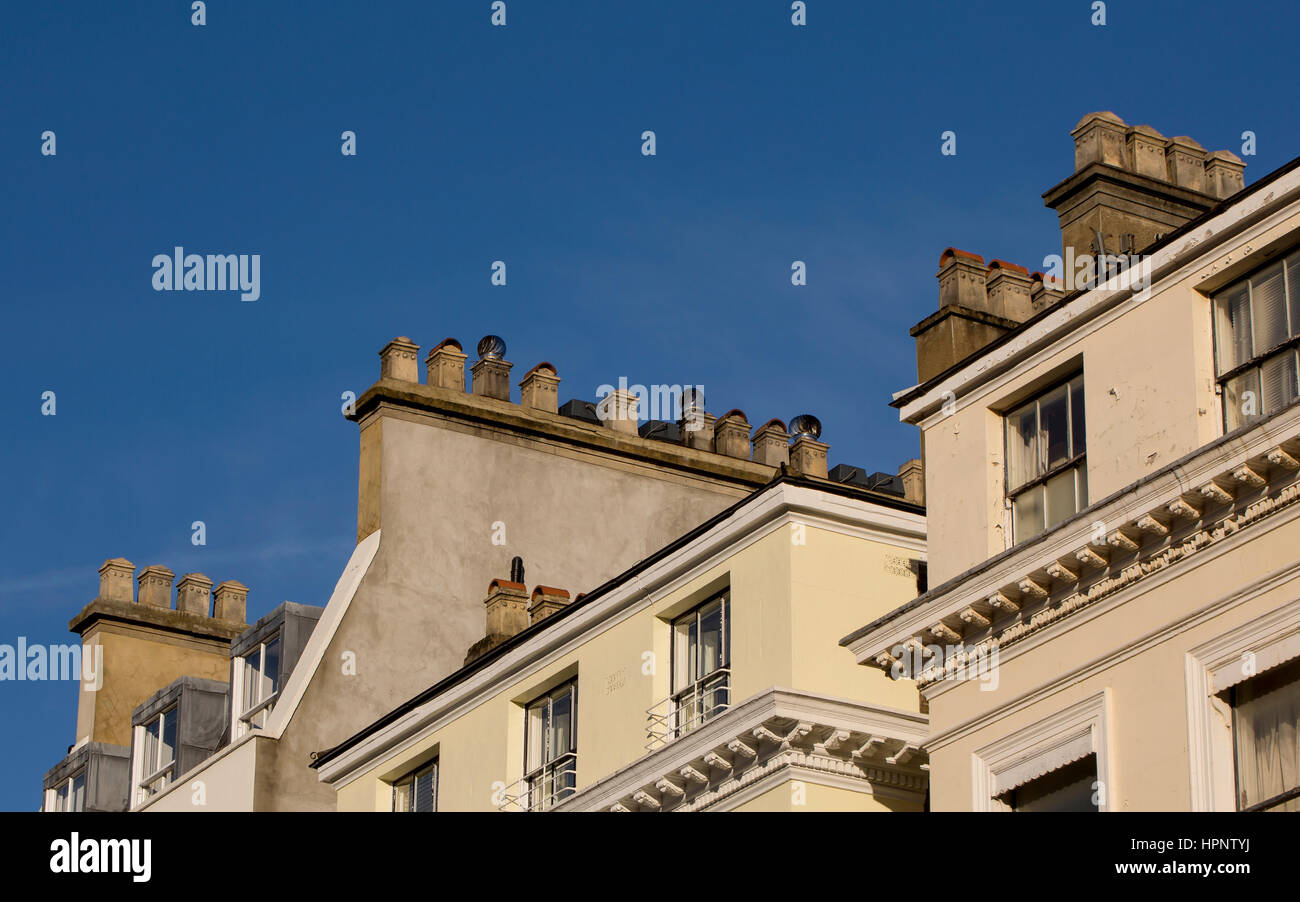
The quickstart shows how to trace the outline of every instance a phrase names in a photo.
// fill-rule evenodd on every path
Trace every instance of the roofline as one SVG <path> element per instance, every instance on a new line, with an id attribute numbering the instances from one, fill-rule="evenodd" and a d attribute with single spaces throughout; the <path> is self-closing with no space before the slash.
<path id="1" fill-rule="evenodd" d="M 333 747 L 312 753 L 309 767 L 317 769 L 422 705 L 462 682 L 492 662 L 583 608 L 607 595 L 656 563 L 689 544 L 730 518 L 767 491 L 782 484 L 848 497 L 924 517 L 925 507 L 892 496 L 823 479 L 790 473 L 784 466 L 778 476 L 683 535 L 553 614 L 521 631 L 371 723 Z"/>
<path id="2" fill-rule="evenodd" d="M 890 402 L 891 407 L 898 409 L 930 392 L 933 388 L 961 370 L 983 355 L 1008 343 L 1037 322 L 1094 289 L 1079 289 L 1048 306 L 1013 329 L 990 342 L 942 372 L 894 397 Z M 1139 251 L 1140 256 L 1152 254 L 1262 189 L 1300 167 L 1300 155 L 1267 174 L 1251 185 L 1222 200 L 1208 210 Z"/>

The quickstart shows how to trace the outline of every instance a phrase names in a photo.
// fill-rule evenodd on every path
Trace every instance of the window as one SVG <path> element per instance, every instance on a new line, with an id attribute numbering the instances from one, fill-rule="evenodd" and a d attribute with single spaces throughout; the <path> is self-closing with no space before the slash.
<path id="1" fill-rule="evenodd" d="M 1300 344 L 1300 251 L 1215 294 L 1213 301 L 1217 376 L 1223 399 L 1225 431 L 1230 431 L 1285 408 L 1300 398 L 1296 347 Z"/>
<path id="2" fill-rule="evenodd" d="M 1007 492 L 1012 512 L 1012 540 L 1017 543 L 1030 539 L 1073 515 L 1087 506 L 1087 483 L 1083 378 L 1080 374 L 1038 396 L 1008 413 L 1005 418 L 1005 436 Z"/>
<path id="3" fill-rule="evenodd" d="M 141 798 L 146 798 L 161 791 L 170 784 L 174 776 L 178 711 L 178 707 L 173 707 L 144 724 L 142 728 L 141 779 L 139 785 Z"/>
<path id="4" fill-rule="evenodd" d="M 437 810 L 438 768 L 438 760 L 435 760 L 408 774 L 393 783 L 393 812 L 433 812 Z"/>
<path id="5" fill-rule="evenodd" d="M 525 728 L 525 776 L 526 798 L 523 806 L 525 810 L 543 810 L 573 794 L 576 786 L 576 703 L 577 683 L 574 679 L 527 706 Z"/>
<path id="6" fill-rule="evenodd" d="M 1300 658 L 1266 671 L 1229 689 L 1231 708 L 1236 780 L 1237 806 L 1239 810 L 1300 811 Z"/>
<path id="7" fill-rule="evenodd" d="M 1005 794 L 1004 801 L 1014 812 L 1095 812 L 1099 810 L 1097 802 L 1098 798 L 1097 764 L 1095 755 L 1089 755 L 1084 758 L 1041 776 L 1011 790 Z"/>
<path id="8" fill-rule="evenodd" d="M 673 622 L 672 680 L 672 727 L 674 736 L 679 736 L 696 728 L 728 707 L 730 700 L 729 677 L 729 597 L 725 592 Z"/>
<path id="9" fill-rule="evenodd" d="M 262 643 L 242 658 L 242 681 L 241 734 L 251 728 L 264 728 L 279 689 L 280 637 L 276 636 Z"/>
<path id="10" fill-rule="evenodd" d="M 60 812 L 79 812 L 84 811 L 85 801 L 85 773 L 84 769 L 60 783 L 55 792 L 53 811 Z"/>

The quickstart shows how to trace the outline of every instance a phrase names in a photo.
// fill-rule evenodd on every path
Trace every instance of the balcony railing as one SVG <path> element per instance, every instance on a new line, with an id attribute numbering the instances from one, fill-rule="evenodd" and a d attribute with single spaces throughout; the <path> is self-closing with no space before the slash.
<path id="1" fill-rule="evenodd" d="M 687 688 L 664 699 L 647 709 L 648 724 L 646 750 L 652 751 L 695 729 L 730 707 L 731 693 L 729 682 L 730 670 L 724 668 L 715 671 Z"/>
<path id="2" fill-rule="evenodd" d="M 543 811 L 572 795 L 576 790 L 576 754 L 570 753 L 559 757 L 501 791 L 498 797 L 498 809 L 505 811 Z"/>

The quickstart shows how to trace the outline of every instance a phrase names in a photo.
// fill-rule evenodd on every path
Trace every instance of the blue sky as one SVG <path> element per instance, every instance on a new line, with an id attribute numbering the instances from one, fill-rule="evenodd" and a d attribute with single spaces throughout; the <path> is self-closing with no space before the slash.
<path id="1" fill-rule="evenodd" d="M 937 308 L 937 257 L 949 245 L 1035 267 L 1060 247 L 1056 220 L 1039 195 L 1072 171 L 1071 127 L 1093 109 L 1240 153 L 1242 131 L 1257 133 L 1257 156 L 1247 157 L 1247 185 L 1300 153 L 1300 123 L 1293 114 L 1295 5 L 1111 1 L 1104 28 L 1090 25 L 1090 2 L 868 3 L 808 0 L 808 26 L 792 27 L 788 1 L 622 2 L 508 0 L 508 26 L 489 26 L 489 0 L 421 3 L 210 1 L 206 27 L 191 26 L 189 2 L 46 2 L 7 6 L 0 50 L 4 320 L 0 644 L 73 642 L 66 623 L 97 591 L 97 565 L 112 555 L 249 584 L 250 621 L 285 600 L 323 605 L 350 552 L 355 532 L 357 433 L 339 412 L 342 391 L 362 392 L 378 375 L 377 350 L 399 333 L 427 348 L 448 335 L 471 347 L 486 332 L 504 336 L 518 376 L 544 358 L 559 368 L 562 400 L 593 397 L 602 382 L 703 384 L 712 411 L 741 407 L 753 423 L 809 411 L 821 418 L 832 461 L 891 471 L 918 452 L 918 436 L 887 406 L 891 393 L 916 381 L 910 326 Z M 37 808 L 41 778 L 75 740 L 75 683 L 2 683 L 0 701 L 5 733 L 0 809 Z M 193 252 L 261 254 L 261 299 L 247 304 L 229 292 L 153 292 L 151 258 L 180 245 Z M 808 285 L 790 285 L 791 261 L 807 262 Z M 490 264 L 507 262 L 508 286 L 490 285 Z M 940 155 L 942 131 L 957 132 L 957 156 Z M 640 155 L 643 130 L 656 131 L 657 156 Z M 357 156 L 339 153 L 343 130 L 357 133 Z M 42 131 L 56 132 L 57 156 L 40 155 Z M 207 545 L 190 544 L 192 521 L 206 522 Z M 56 392 L 56 416 L 41 416 L 44 391 Z"/>

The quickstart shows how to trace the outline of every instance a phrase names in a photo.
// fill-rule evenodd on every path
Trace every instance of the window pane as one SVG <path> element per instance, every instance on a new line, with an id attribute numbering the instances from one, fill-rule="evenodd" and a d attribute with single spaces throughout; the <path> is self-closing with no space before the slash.
<path id="1" fill-rule="evenodd" d="M 1086 434 L 1083 380 L 1081 376 L 1071 381 L 1070 386 L 1071 422 L 1071 455 L 1076 456 L 1086 452 Z"/>
<path id="2" fill-rule="evenodd" d="M 1036 403 L 1032 402 L 1007 415 L 1006 421 L 1006 434 L 1008 491 L 1012 491 L 1039 475 L 1037 460 L 1038 456 L 1037 447 L 1037 410 Z"/>
<path id="3" fill-rule="evenodd" d="M 682 618 L 674 623 L 673 676 L 673 691 L 679 691 L 691 683 L 692 659 L 694 652 L 690 639 L 694 622 L 694 613 L 686 617 Z"/>
<path id="4" fill-rule="evenodd" d="M 1240 427 L 1260 416 L 1260 402 L 1259 373 L 1258 369 L 1251 369 L 1227 381 L 1224 386 L 1223 400 L 1225 416 L 1225 427 L 1228 432 Z"/>
<path id="5" fill-rule="evenodd" d="M 78 812 L 84 811 L 85 805 L 85 774 L 84 771 L 77 774 L 72 781 L 71 806 L 70 810 Z"/>
<path id="6" fill-rule="evenodd" d="M 700 667 L 699 672 L 701 677 L 709 675 L 722 666 L 722 652 L 723 630 L 722 605 L 720 601 L 710 604 L 700 611 Z"/>
<path id="7" fill-rule="evenodd" d="M 1040 453 L 1043 465 L 1039 472 L 1045 472 L 1069 460 L 1068 427 L 1069 420 L 1068 407 L 1068 387 L 1063 385 L 1043 396 L 1039 401 L 1040 419 Z"/>
<path id="8" fill-rule="evenodd" d="M 54 811 L 61 812 L 67 810 L 69 786 L 65 780 L 56 791 L 54 806 Z"/>
<path id="9" fill-rule="evenodd" d="M 1215 324 L 1218 364 L 1218 373 L 1223 373 L 1249 360 L 1252 356 L 1250 312 L 1248 286 L 1244 283 L 1215 298 Z"/>
<path id="10" fill-rule="evenodd" d="M 1293 403 L 1297 398 L 1297 379 L 1295 351 L 1289 351 L 1264 361 L 1260 370 L 1261 392 L 1261 413 L 1266 415 L 1274 413 Z"/>
<path id="11" fill-rule="evenodd" d="M 174 709 L 162 715 L 163 725 L 161 743 L 159 753 L 159 768 L 174 760 L 176 744 L 178 709 Z"/>
<path id="12" fill-rule="evenodd" d="M 1044 528 L 1043 513 L 1043 486 L 1036 486 L 1019 495 L 1013 501 L 1013 538 L 1015 542 L 1024 541 L 1042 532 Z"/>
<path id="13" fill-rule="evenodd" d="M 1250 280 L 1255 354 L 1263 354 L 1288 338 L 1287 317 L 1282 266 L 1278 264 Z"/>
<path id="14" fill-rule="evenodd" d="M 1237 687 L 1234 694 L 1234 738 L 1239 806 L 1243 808 L 1258 804 L 1300 786 L 1300 660 L 1267 671 Z M 1300 810 L 1300 799 L 1294 799 L 1269 810 Z"/>
<path id="15" fill-rule="evenodd" d="M 545 729 L 544 718 L 547 702 L 543 701 L 533 705 L 528 709 L 526 730 L 527 734 L 526 769 L 531 771 L 542 765 L 542 745 Z"/>
<path id="16" fill-rule="evenodd" d="M 413 781 L 408 777 L 394 784 L 393 791 L 393 810 L 396 812 L 408 812 L 412 810 L 411 805 L 411 792 Z"/>
<path id="17" fill-rule="evenodd" d="M 1075 470 L 1077 499 L 1076 504 L 1077 510 L 1084 510 L 1089 504 L 1086 460 Z"/>
<path id="18" fill-rule="evenodd" d="M 279 673 L 281 644 L 278 636 L 266 644 L 265 651 L 263 681 L 264 692 L 259 701 L 269 697 L 279 690 Z"/>
<path id="19" fill-rule="evenodd" d="M 144 776 L 151 774 L 159 768 L 159 756 L 160 720 L 156 718 L 145 725 L 144 736 Z"/>
<path id="20" fill-rule="evenodd" d="M 553 701 L 552 710 L 551 740 L 547 758 L 549 762 L 570 751 L 572 718 L 572 700 L 568 689 Z"/>
<path id="21" fill-rule="evenodd" d="M 259 702 L 259 663 L 261 651 L 260 647 L 244 657 L 243 686 L 243 700 L 242 711 L 246 711 Z"/>
<path id="22" fill-rule="evenodd" d="M 1286 276 L 1289 301 L 1290 330 L 1292 335 L 1300 335 L 1300 254 L 1294 254 L 1286 263 Z"/>
<path id="23" fill-rule="evenodd" d="M 414 805 L 413 810 L 417 812 L 433 812 L 435 808 L 434 793 L 436 768 L 430 767 L 416 774 L 414 778 Z"/>
<path id="24" fill-rule="evenodd" d="M 1046 483 L 1047 508 L 1046 523 L 1049 528 L 1063 521 L 1077 512 L 1075 493 L 1075 472 L 1072 468 L 1055 476 Z"/>

